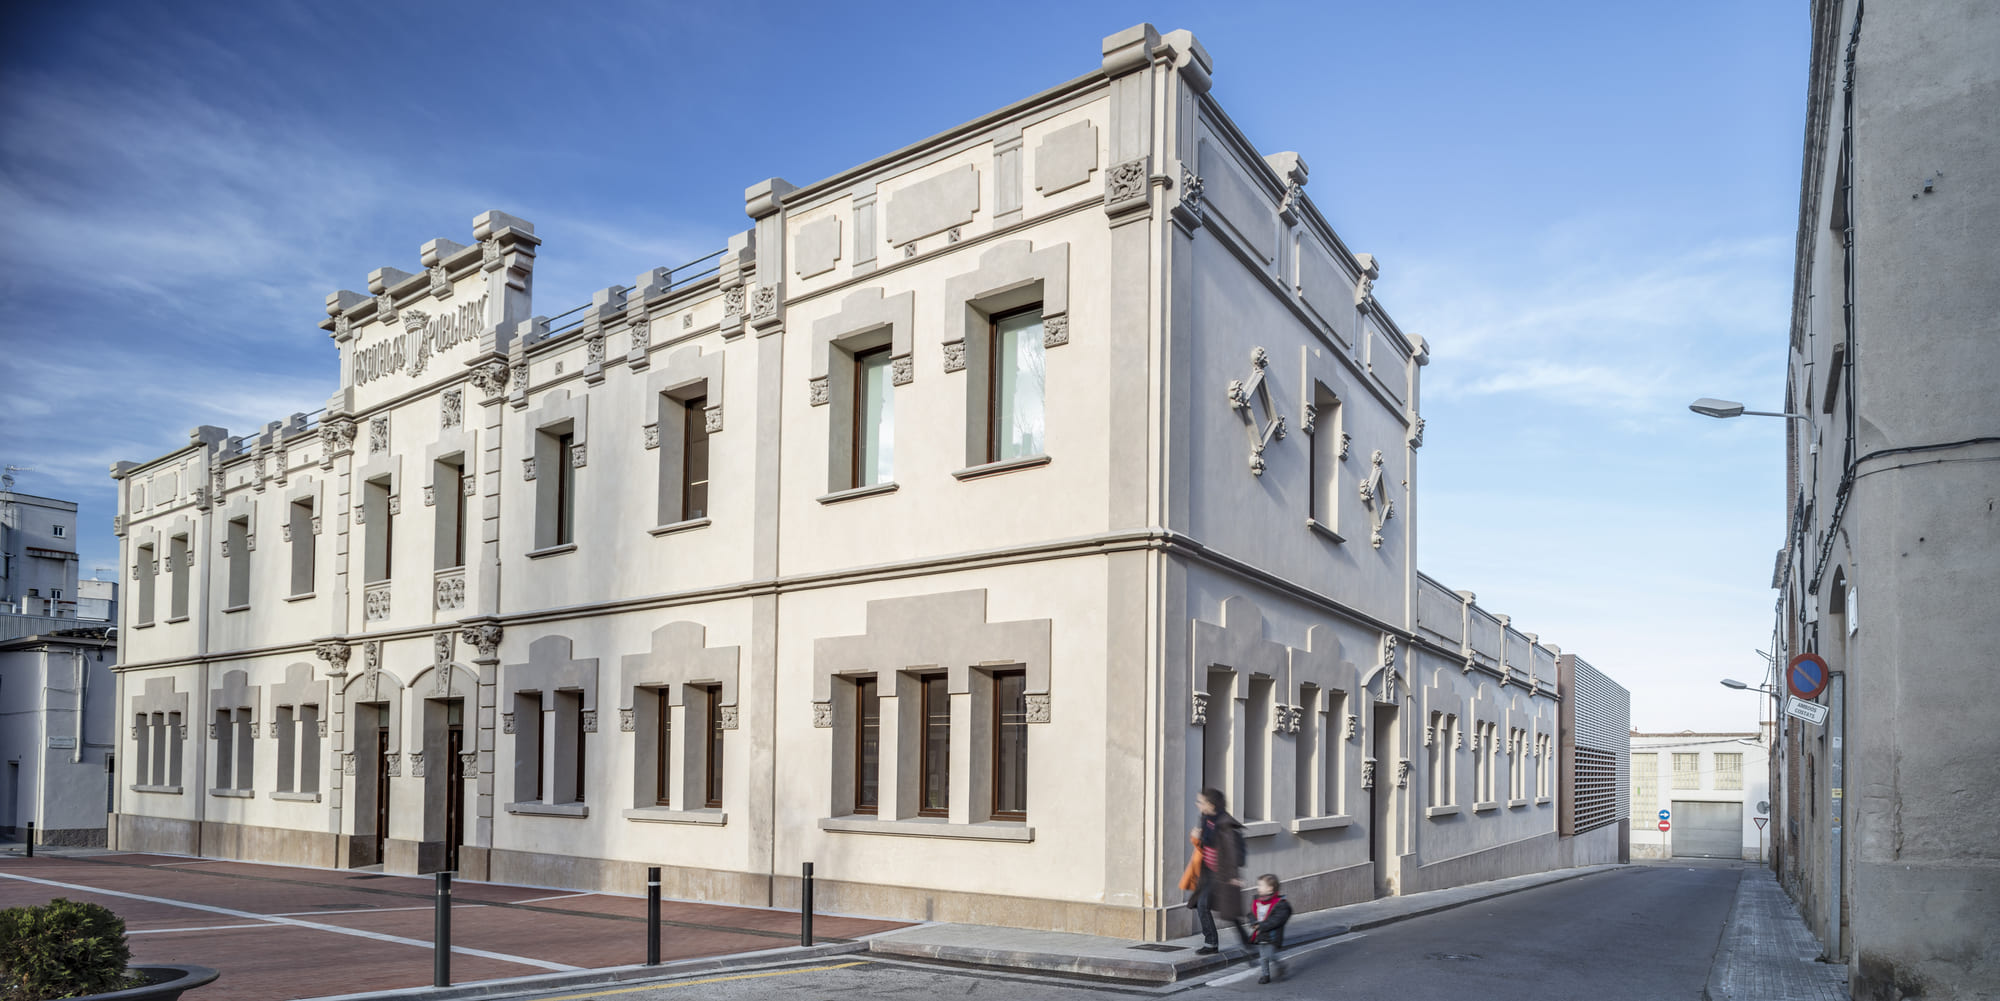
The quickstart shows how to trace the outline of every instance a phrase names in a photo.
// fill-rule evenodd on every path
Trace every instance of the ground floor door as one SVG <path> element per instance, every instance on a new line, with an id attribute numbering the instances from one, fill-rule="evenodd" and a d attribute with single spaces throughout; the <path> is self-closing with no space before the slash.
<path id="1" fill-rule="evenodd" d="M 1376 704 L 1373 709 L 1368 740 L 1369 753 L 1372 760 L 1372 780 L 1369 784 L 1369 854 L 1374 869 L 1375 895 L 1379 897 L 1395 894 L 1394 866 L 1397 854 L 1395 833 L 1393 827 L 1395 812 L 1395 778 L 1398 756 L 1395 728 L 1397 709 L 1392 705 Z"/>
<path id="2" fill-rule="evenodd" d="M 1677 801 L 1671 803 L 1672 816 L 1669 835 L 1673 857 L 1698 857 L 1739 859 L 1743 856 L 1742 817 L 1743 804 L 1735 802 Z"/>
<path id="3" fill-rule="evenodd" d="M 390 816 L 390 790 L 388 766 L 389 758 L 389 728 L 385 725 L 377 726 L 375 765 L 375 812 L 373 837 L 374 843 L 374 862 L 379 863 L 385 862 L 386 837 Z"/>

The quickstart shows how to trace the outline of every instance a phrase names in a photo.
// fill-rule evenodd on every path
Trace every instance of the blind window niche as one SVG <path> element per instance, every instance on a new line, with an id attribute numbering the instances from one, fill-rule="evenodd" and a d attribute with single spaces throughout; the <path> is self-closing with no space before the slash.
<path id="1" fill-rule="evenodd" d="M 230 519 L 227 524 L 228 564 L 228 576 L 227 599 L 229 608 L 246 607 L 250 601 L 250 528 L 248 516 Z"/>
<path id="2" fill-rule="evenodd" d="M 155 616 L 155 581 L 154 566 L 156 559 L 156 547 L 151 543 L 137 546 L 135 560 L 135 578 L 137 586 L 137 607 L 135 621 L 139 624 L 152 624 Z"/>
<path id="3" fill-rule="evenodd" d="M 439 459 L 433 468 L 434 534 L 434 570 L 447 570 L 465 567 L 469 526 L 467 515 L 468 506 L 465 494 L 466 478 L 465 457 L 461 454 Z"/>
<path id="4" fill-rule="evenodd" d="M 189 535 L 179 534 L 171 537 L 169 541 L 170 605 L 170 619 L 182 619 L 189 616 L 190 598 L 190 569 L 191 555 Z"/>
<path id="5" fill-rule="evenodd" d="M 1308 445 L 1308 517 L 1314 525 L 1335 536 L 1339 536 L 1339 468 L 1342 449 L 1341 406 L 1338 397 L 1323 384 L 1313 383 L 1314 425 Z"/>
<path id="6" fill-rule="evenodd" d="M 297 596 L 312 593 L 315 589 L 316 567 L 315 538 L 312 529 L 314 514 L 314 501 L 306 498 L 291 503 L 288 507 L 288 523 L 290 534 L 291 573 L 289 594 Z"/>

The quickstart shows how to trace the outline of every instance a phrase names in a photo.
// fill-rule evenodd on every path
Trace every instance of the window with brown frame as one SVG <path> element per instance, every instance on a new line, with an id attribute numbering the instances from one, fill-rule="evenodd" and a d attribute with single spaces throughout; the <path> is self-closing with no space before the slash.
<path id="1" fill-rule="evenodd" d="M 706 397 L 696 397 L 684 402 L 683 428 L 682 521 L 707 517 L 709 475 L 709 447 L 706 426 Z"/>
<path id="2" fill-rule="evenodd" d="M 949 814 L 951 718 L 947 674 L 922 675 L 917 679 L 921 690 L 921 720 L 919 773 L 923 777 L 918 815 L 942 817 Z"/>
<path id="3" fill-rule="evenodd" d="M 712 809 L 721 809 L 723 796 L 723 767 L 724 733 L 721 709 L 721 688 L 718 684 L 705 687 L 705 698 L 709 743 L 705 766 L 705 807 Z"/>
<path id="4" fill-rule="evenodd" d="M 991 317 L 988 341 L 987 461 L 994 462 L 1042 455 L 1045 447 L 1045 365 L 1042 305 L 1038 304 Z"/>
<path id="5" fill-rule="evenodd" d="M 658 720 L 656 743 L 656 805 L 671 806 L 671 725 L 670 688 L 662 687 L 656 689 Z"/>
<path id="6" fill-rule="evenodd" d="M 1026 820 L 1028 732 L 1027 722 L 1026 675 L 1024 670 L 1008 670 L 993 673 L 993 732 L 994 736 L 992 784 L 993 788 L 992 818 L 999 820 Z"/>
<path id="7" fill-rule="evenodd" d="M 880 738 L 881 726 L 879 684 L 875 677 L 858 678 L 855 683 L 855 720 L 854 813 L 874 815 L 879 811 Z"/>
<path id="8" fill-rule="evenodd" d="M 582 712 L 581 708 L 582 696 L 579 692 L 575 698 L 575 709 L 572 718 L 575 722 L 575 785 L 574 802 L 581 803 L 586 801 L 586 766 L 587 732 L 581 724 Z M 565 712 L 569 709 L 569 705 L 563 705 Z"/>

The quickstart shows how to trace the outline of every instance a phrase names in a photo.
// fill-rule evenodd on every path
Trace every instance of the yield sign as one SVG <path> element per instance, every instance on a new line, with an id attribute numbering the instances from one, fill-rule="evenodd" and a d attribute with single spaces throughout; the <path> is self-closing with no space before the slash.
<path id="1" fill-rule="evenodd" d="M 1794 696 L 1811 702 L 1826 688 L 1830 674 L 1826 663 L 1818 654 L 1802 653 L 1791 659 L 1786 675 L 1787 687 Z"/>
<path id="2" fill-rule="evenodd" d="M 1753 820 L 1760 831 L 1764 829 L 1769 819 L 1768 817 L 1754 817 Z"/>

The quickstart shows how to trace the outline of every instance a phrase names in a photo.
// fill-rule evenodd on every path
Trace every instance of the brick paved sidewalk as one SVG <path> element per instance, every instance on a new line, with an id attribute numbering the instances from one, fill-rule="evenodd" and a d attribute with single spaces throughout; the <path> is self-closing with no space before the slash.
<path id="1" fill-rule="evenodd" d="M 189 963 L 221 969 L 222 978 L 191 996 L 203 1001 L 275 1001 L 427 986 L 432 982 L 434 879 L 134 853 L 38 850 L 35 859 L 0 853 L 0 908 L 64 898 L 102 903 L 125 919 L 134 963 Z M 453 983 L 638 965 L 645 959 L 644 899 L 555 889 L 463 882 L 454 884 L 452 913 Z M 796 912 L 663 900 L 662 959 L 668 961 L 764 951 L 799 943 Z M 814 925 L 818 941 L 847 940 L 906 926 L 902 923 L 819 914 Z"/>
<path id="2" fill-rule="evenodd" d="M 1849 1001 L 1845 966 L 1816 961 L 1823 949 L 1769 869 L 1748 866 L 1742 874 L 1735 906 L 1725 927 L 1704 993 L 1710 1001 Z"/>

